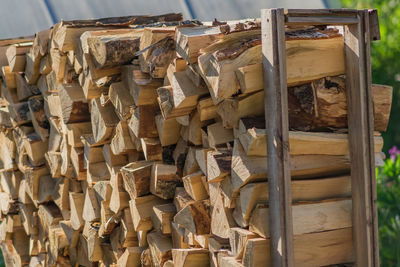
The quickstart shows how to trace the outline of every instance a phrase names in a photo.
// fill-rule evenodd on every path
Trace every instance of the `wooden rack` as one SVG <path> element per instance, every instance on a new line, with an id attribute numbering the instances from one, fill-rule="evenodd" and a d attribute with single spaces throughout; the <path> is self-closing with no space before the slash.
<path id="1" fill-rule="evenodd" d="M 271 241 L 271 266 L 294 266 L 291 184 L 288 130 L 288 96 L 286 78 L 285 25 L 339 25 L 344 26 L 344 39 L 346 71 L 346 84 L 348 111 L 349 144 L 350 146 L 353 226 L 354 260 L 356 266 L 379 266 L 376 200 L 375 167 L 373 139 L 373 112 L 371 88 L 370 41 L 380 39 L 378 22 L 376 10 L 349 10 L 345 9 L 335 10 L 309 10 L 295 9 L 286 11 L 280 9 L 261 9 L 263 67 L 265 98 L 265 110 L 267 130 L 269 198 L 269 210 Z"/>

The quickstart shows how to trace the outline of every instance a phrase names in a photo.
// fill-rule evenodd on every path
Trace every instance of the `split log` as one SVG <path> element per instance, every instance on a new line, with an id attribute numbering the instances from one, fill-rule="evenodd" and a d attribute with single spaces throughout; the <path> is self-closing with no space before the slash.
<path id="1" fill-rule="evenodd" d="M 7 48 L 6 55 L 10 69 L 13 72 L 23 72 L 25 69 L 25 65 L 26 59 L 25 54 L 30 50 L 32 43 L 33 42 L 26 42 L 28 43 L 24 43 L 12 45 Z"/>
<path id="2" fill-rule="evenodd" d="M 141 71 L 137 66 L 132 65 L 122 66 L 122 73 L 121 78 L 127 88 L 129 88 L 130 93 L 134 99 L 135 105 L 139 106 L 140 105 L 152 105 L 157 104 L 157 93 L 156 89 L 163 85 L 161 79 L 154 79 L 148 74 Z"/>
<path id="3" fill-rule="evenodd" d="M 121 171 L 123 175 L 124 183 L 124 188 L 129 194 L 132 199 L 146 195 L 150 192 L 150 183 L 152 167 L 152 163 L 144 161 L 140 161 L 138 162 L 130 163 L 122 168 Z"/>
<path id="4" fill-rule="evenodd" d="M 335 201 L 329 200 L 321 202 L 304 203 L 293 205 L 293 235 L 299 235 L 323 231 L 327 231 L 344 228 L 352 226 L 351 217 L 351 207 L 352 203 L 351 200 L 346 199 L 344 200 L 339 200 Z M 252 213 L 249 225 L 249 230 L 265 238 L 270 238 L 268 212 L 268 206 L 260 204 L 256 206 Z M 320 220 L 321 216 L 323 216 L 324 220 Z"/>
<path id="5" fill-rule="evenodd" d="M 15 75 L 16 81 L 16 85 L 17 91 L 16 89 L 17 96 L 19 101 L 23 101 L 34 95 L 36 95 L 40 94 L 40 90 L 39 89 L 36 85 L 32 85 L 28 84 L 28 83 L 23 75 L 19 73 L 16 73 Z"/>
<path id="6" fill-rule="evenodd" d="M 211 222 L 209 202 L 207 199 L 202 201 L 198 201 L 192 202 L 188 204 L 182 209 L 178 211 L 174 218 L 174 222 L 179 224 L 193 234 L 198 235 L 210 234 L 211 226 Z"/>
<path id="7" fill-rule="evenodd" d="M 209 266 L 210 262 L 209 261 L 209 251 L 206 249 L 192 248 L 190 249 L 173 249 L 172 252 L 173 262 L 175 267 L 194 267 Z"/>
<path id="8" fill-rule="evenodd" d="M 169 119 L 164 119 L 162 115 L 160 114 L 155 116 L 155 122 L 159 138 L 162 146 L 167 146 L 175 144 L 178 142 L 180 135 L 181 125 L 179 124 L 175 118 Z"/>
<path id="9" fill-rule="evenodd" d="M 183 180 L 177 175 L 177 168 L 175 165 L 171 165 L 161 164 L 155 163 L 152 168 L 151 176 L 150 189 L 151 193 L 163 199 L 171 199 L 174 197 L 175 191 L 176 186 Z"/>
<path id="10" fill-rule="evenodd" d="M 349 197 L 351 192 L 350 177 L 346 176 L 327 178 L 318 179 L 302 180 L 292 181 L 292 199 L 294 202 L 305 201 L 317 201 L 332 198 Z M 242 227 L 248 226 L 251 213 L 257 203 L 262 202 L 268 202 L 268 191 L 267 189 L 268 185 L 265 181 L 264 183 L 252 183 L 245 186 L 240 190 L 240 194 L 233 214 L 235 221 Z M 319 191 L 315 189 L 319 187 Z"/>
<path id="11" fill-rule="evenodd" d="M 28 104 L 30 112 L 32 123 L 34 128 L 36 132 L 40 137 L 44 143 L 47 139 L 49 135 L 49 131 L 50 125 L 45 114 L 44 107 L 44 101 L 43 97 L 39 96 L 34 96 L 36 97 L 32 97 L 28 100 Z"/>
<path id="12" fill-rule="evenodd" d="M 91 118 L 93 135 L 95 142 L 102 142 L 107 140 L 111 138 L 114 131 L 114 129 L 117 125 L 119 121 L 118 117 L 115 112 L 113 106 L 101 106 L 99 98 L 91 100 L 91 105 L 92 108 L 91 113 Z"/>
<path id="13" fill-rule="evenodd" d="M 58 88 L 58 93 L 61 105 L 62 118 L 65 124 L 72 123 L 89 121 L 90 117 L 89 116 L 89 107 L 87 102 L 83 94 L 82 88 L 77 84 L 59 84 Z"/>
<path id="14" fill-rule="evenodd" d="M 210 45 L 218 40 L 222 35 L 219 27 L 212 27 L 200 26 L 198 27 L 187 27 L 177 28 L 176 33 L 176 48 L 177 54 L 191 64 L 196 63 L 200 54 L 201 49 Z"/>
<path id="15" fill-rule="evenodd" d="M 134 101 L 128 90 L 122 82 L 117 82 L 119 83 L 115 83 L 111 84 L 109 90 L 108 95 L 110 100 L 115 108 L 117 115 L 122 119 L 120 120 L 125 120 L 129 118 L 131 115 L 131 109 L 134 105 Z"/>
<path id="16" fill-rule="evenodd" d="M 147 195 L 149 196 L 138 197 L 129 201 L 129 204 L 131 211 L 133 223 L 136 231 L 146 231 L 151 230 L 152 226 L 151 215 L 152 211 L 152 207 L 156 205 L 166 204 L 166 201 L 157 197 L 153 195 Z"/>
<path id="17" fill-rule="evenodd" d="M 171 223 L 175 214 L 176 214 L 176 210 L 175 206 L 171 203 L 167 203 L 169 204 L 158 205 L 153 207 L 153 212 L 151 216 L 151 217 L 153 228 L 159 231 L 163 234 L 165 235 L 167 234 L 171 234 Z"/>
<path id="18" fill-rule="evenodd" d="M 172 251 L 172 243 L 171 239 L 167 236 L 165 236 L 158 232 L 153 232 L 148 234 L 147 238 L 151 254 L 152 263 L 156 266 L 164 266 L 164 264 L 167 260 L 171 260 L 172 258 L 171 249 Z"/>
<path id="19" fill-rule="evenodd" d="M 153 105 L 143 105 L 136 107 L 134 112 L 129 122 L 129 127 L 136 137 L 141 138 L 153 138 L 158 137 L 158 134 L 156 126 L 155 118 L 158 107 Z"/>
<path id="20" fill-rule="evenodd" d="M 182 178 L 186 192 L 190 195 L 192 199 L 196 201 L 200 200 L 204 200 L 208 198 L 209 196 L 203 182 L 203 177 L 206 178 L 201 171 L 200 171 L 188 175 Z"/>
<path id="21" fill-rule="evenodd" d="M 351 227 L 337 230 L 303 235 L 294 237 L 294 248 L 295 262 L 296 266 L 323 266 L 351 262 L 353 259 L 353 244 L 351 232 Z M 264 266 L 269 266 L 270 258 L 270 254 L 265 252 L 269 250 L 269 240 L 261 238 L 257 238 L 248 240 L 243 257 L 243 265 L 247 267 Z"/>
<path id="22" fill-rule="evenodd" d="M 323 132 L 311 132 L 289 131 L 290 154 L 293 155 L 317 154 L 328 155 L 349 155 L 348 137 L 347 134 Z M 240 120 L 238 133 L 238 137 L 245 151 L 248 156 L 266 156 L 267 154 L 265 123 L 264 117 L 253 117 L 251 118 L 244 118 Z M 375 151 L 378 152 L 382 150 L 383 140 L 379 133 L 375 133 L 374 142 L 375 140 Z"/>

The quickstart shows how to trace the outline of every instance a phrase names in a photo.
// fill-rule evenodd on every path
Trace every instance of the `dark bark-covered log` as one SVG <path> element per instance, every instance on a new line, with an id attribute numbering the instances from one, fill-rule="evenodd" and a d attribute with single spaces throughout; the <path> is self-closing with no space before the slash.
<path id="1" fill-rule="evenodd" d="M 315 131 L 330 128 L 347 128 L 347 109 L 346 96 L 345 79 L 341 77 L 326 77 L 304 85 L 288 88 L 289 118 L 289 127 L 292 129 L 307 131 Z M 392 94 L 393 88 L 389 86 L 372 85 L 372 94 L 374 106 L 374 125 L 376 131 L 385 131 L 387 127 L 391 106 Z"/>

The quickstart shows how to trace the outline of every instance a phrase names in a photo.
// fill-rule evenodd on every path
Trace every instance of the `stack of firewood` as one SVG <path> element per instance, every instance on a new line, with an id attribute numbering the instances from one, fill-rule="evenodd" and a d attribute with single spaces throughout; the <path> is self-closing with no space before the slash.
<path id="1" fill-rule="evenodd" d="M 8 266 L 79 266 L 162 266 L 167 267 L 226 266 L 269 267 L 268 187 L 260 24 L 257 20 L 227 23 L 215 21 L 206 27 L 197 21 L 182 21 L 180 13 L 158 16 L 138 16 L 82 21 L 63 21 L 29 39 L 0 41 L 1 87 L 0 130 L 0 206 L 1 210 L 0 237 L 3 254 Z M 321 266 L 352 262 L 354 258 L 351 213 L 352 207 L 348 139 L 343 37 L 337 29 L 305 27 L 286 30 L 287 78 L 289 88 L 290 160 L 292 179 L 294 249 L 296 266 Z M 392 87 L 373 85 L 376 163 L 382 161 L 381 151 L 383 143 L 380 131 L 385 131 L 390 114 Z"/>

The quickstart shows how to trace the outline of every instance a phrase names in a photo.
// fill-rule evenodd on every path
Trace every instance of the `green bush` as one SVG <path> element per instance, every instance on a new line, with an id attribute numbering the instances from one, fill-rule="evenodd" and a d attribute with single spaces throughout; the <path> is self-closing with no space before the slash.
<path id="1" fill-rule="evenodd" d="M 381 266 L 400 266 L 400 205 L 398 204 L 400 199 L 400 156 L 397 156 L 400 152 L 395 146 L 390 151 L 390 157 L 385 161 L 385 165 L 376 169 L 377 175 L 377 194 L 378 224 L 380 255 Z"/>

